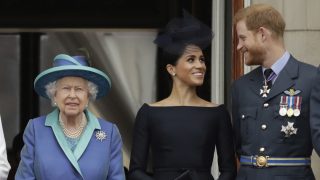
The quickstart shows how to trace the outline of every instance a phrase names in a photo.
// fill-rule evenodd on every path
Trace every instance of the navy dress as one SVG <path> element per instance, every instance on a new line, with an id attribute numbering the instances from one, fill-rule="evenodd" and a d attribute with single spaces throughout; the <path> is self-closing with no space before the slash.
<path id="1" fill-rule="evenodd" d="M 232 137 L 231 123 L 229 114 L 223 105 L 216 107 L 177 106 L 155 107 L 144 104 L 140 109 L 137 115 L 135 123 L 130 165 L 129 172 L 129 180 L 168 180 L 181 179 L 213 180 L 211 173 L 211 168 L 215 147 L 217 147 L 218 160 L 220 173 L 220 180 L 230 180 L 235 178 L 236 173 L 235 156 Z M 149 149 L 151 149 L 152 165 L 152 175 L 146 172 L 148 159 Z"/>

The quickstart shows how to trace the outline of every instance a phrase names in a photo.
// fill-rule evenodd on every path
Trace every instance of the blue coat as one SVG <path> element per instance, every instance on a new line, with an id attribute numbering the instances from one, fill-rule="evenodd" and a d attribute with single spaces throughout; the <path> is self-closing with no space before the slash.
<path id="1" fill-rule="evenodd" d="M 24 133 L 23 139 L 25 144 L 21 152 L 21 159 L 15 178 L 17 180 L 41 179 L 46 180 L 61 180 L 65 179 L 72 180 L 78 180 L 82 179 L 89 180 L 98 180 L 102 179 L 113 180 L 124 180 L 125 177 L 123 169 L 122 150 L 122 141 L 116 125 L 101 119 L 96 118 L 93 114 L 86 110 L 85 113 L 88 120 L 87 126 L 81 137 L 73 153 L 68 145 L 59 123 L 58 118 L 59 112 L 57 109 L 46 116 L 39 117 L 29 121 Z M 98 131 L 102 131 L 106 133 L 106 138 L 101 140 L 97 139 L 96 134 Z"/>

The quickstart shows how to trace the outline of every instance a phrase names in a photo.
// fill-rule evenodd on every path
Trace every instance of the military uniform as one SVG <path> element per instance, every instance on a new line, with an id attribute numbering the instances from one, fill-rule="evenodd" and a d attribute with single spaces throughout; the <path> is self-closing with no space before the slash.
<path id="1" fill-rule="evenodd" d="M 291 55 L 288 61 L 278 75 L 271 89 L 267 89 L 263 90 L 263 83 L 265 80 L 263 75 L 261 66 L 235 81 L 232 87 L 232 113 L 237 154 L 240 159 L 241 165 L 238 174 L 237 179 L 256 180 L 292 180 L 296 179 L 315 180 L 310 164 L 310 158 L 313 148 L 310 135 L 309 108 L 310 93 L 314 82 L 313 81 L 317 71 L 316 67 L 298 61 Z"/>
<path id="2" fill-rule="evenodd" d="M 313 141 L 314 147 L 316 151 L 320 158 L 320 65 L 318 69 L 318 74 L 315 81 L 314 82 L 314 87 L 312 90 L 310 100 L 310 120 L 311 130 Z"/>

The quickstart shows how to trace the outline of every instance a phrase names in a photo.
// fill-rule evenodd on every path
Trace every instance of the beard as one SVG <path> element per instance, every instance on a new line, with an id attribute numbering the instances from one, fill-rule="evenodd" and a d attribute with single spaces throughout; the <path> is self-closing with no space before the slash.
<path id="1" fill-rule="evenodd" d="M 244 54 L 245 64 L 249 66 L 256 65 L 262 65 L 264 61 L 265 57 L 265 53 L 266 54 L 263 48 L 259 46 L 254 46 L 256 47 L 253 47 L 249 49 L 247 49 L 247 50 Z"/>

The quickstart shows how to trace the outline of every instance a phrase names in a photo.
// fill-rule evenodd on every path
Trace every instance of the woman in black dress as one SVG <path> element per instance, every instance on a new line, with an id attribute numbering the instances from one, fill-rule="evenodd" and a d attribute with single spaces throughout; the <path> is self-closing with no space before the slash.
<path id="1" fill-rule="evenodd" d="M 143 104 L 138 113 L 135 122 L 133 141 L 129 173 L 129 180 L 213 180 L 211 173 L 211 168 L 215 147 L 217 150 L 220 175 L 219 180 L 231 180 L 235 178 L 236 172 L 235 157 L 233 143 L 230 117 L 224 105 L 218 105 L 202 99 L 196 94 L 196 88 L 203 84 L 206 68 L 204 56 L 202 50 L 210 44 L 213 34 L 209 28 L 190 15 L 185 12 L 183 19 L 175 18 L 169 22 L 164 33 L 158 36 L 155 42 L 158 46 L 162 48 L 167 55 L 167 63 L 166 68 L 172 79 L 172 87 L 171 94 L 166 98 L 158 102 L 151 104 Z M 151 147 L 153 175 L 148 174 L 147 171 L 149 149 Z"/>

